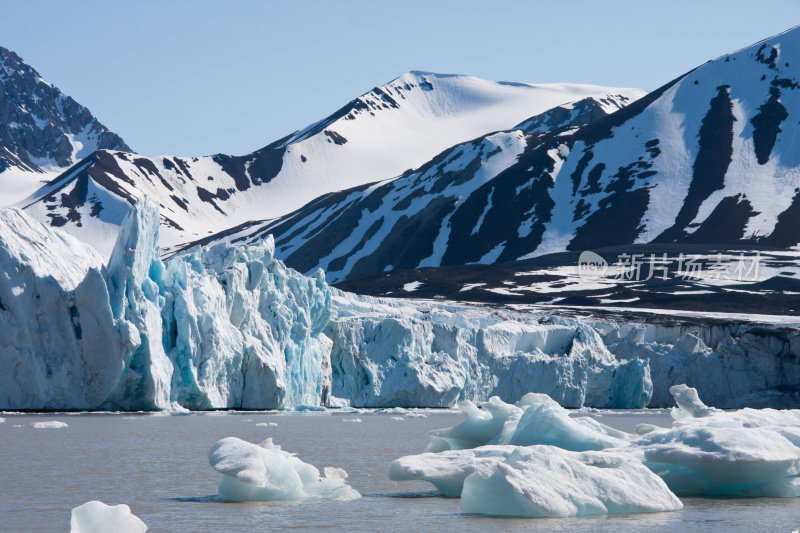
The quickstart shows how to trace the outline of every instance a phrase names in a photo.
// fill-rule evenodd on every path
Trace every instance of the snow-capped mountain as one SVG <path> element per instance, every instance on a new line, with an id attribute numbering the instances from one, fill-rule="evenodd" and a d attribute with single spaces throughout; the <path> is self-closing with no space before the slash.
<path id="1" fill-rule="evenodd" d="M 87 109 L 46 81 L 14 52 L 0 46 L 0 117 L 0 205 L 9 205 L 27 196 L 79 160 L 100 149 L 131 150 L 118 135 L 109 131 Z"/>
<path id="2" fill-rule="evenodd" d="M 138 156 L 119 151 L 100 151 L 83 160 L 21 204 L 31 216 L 68 231 L 109 254 L 119 224 L 134 200 L 148 194 L 159 201 L 164 224 L 161 243 L 167 247 L 192 241 L 246 221 L 282 216 L 323 194 L 395 176 L 424 163 L 444 149 L 492 131 L 510 128 L 527 118 L 566 103 L 594 96 L 601 106 L 618 106 L 642 96 L 640 90 L 616 90 L 598 86 L 565 84 L 529 84 L 486 81 L 468 76 L 410 72 L 357 98 L 327 118 L 246 156 L 220 155 L 192 158 Z M 569 120 L 564 107 L 553 120 Z"/>
<path id="3" fill-rule="evenodd" d="M 752 244 L 786 247 L 800 243 L 800 161 L 797 141 L 800 134 L 800 82 L 795 66 L 800 63 L 800 29 L 796 28 L 739 51 L 708 62 L 620 110 L 579 128 L 567 125 L 544 134 L 539 124 L 563 124 L 553 116 L 533 119 L 520 125 L 528 129 L 493 133 L 447 150 L 417 170 L 398 178 L 324 196 L 281 219 L 234 228 L 220 235 L 220 239 L 255 241 L 270 233 L 275 234 L 278 256 L 302 272 L 322 266 L 332 282 L 401 269 L 477 263 L 492 264 L 569 250 L 581 250 L 636 243 Z"/>

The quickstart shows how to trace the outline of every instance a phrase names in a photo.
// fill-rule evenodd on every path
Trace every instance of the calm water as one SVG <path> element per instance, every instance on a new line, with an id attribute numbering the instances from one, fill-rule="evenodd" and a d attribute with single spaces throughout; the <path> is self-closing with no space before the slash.
<path id="1" fill-rule="evenodd" d="M 459 423 L 463 416 L 449 411 L 397 421 L 387 414 L 305 414 L 223 413 L 162 416 L 153 414 L 3 415 L 7 422 L 0 424 L 0 532 L 68 531 L 71 508 L 95 498 L 109 504 L 125 503 L 156 532 L 246 532 L 272 529 L 346 531 L 615 531 L 632 530 L 663 531 L 791 531 L 800 525 L 800 499 L 758 499 L 752 500 L 684 499 L 685 509 L 676 512 L 634 515 L 606 515 L 568 519 L 498 519 L 459 515 L 459 500 L 437 497 L 428 483 L 392 482 L 387 477 L 388 464 L 397 457 L 423 451 L 429 430 Z M 232 435 L 257 443 L 268 437 L 317 467 L 329 465 L 345 468 L 351 483 L 365 497 L 351 502 L 286 502 L 220 503 L 213 500 L 220 476 L 207 465 L 207 451 L 217 440 Z M 603 413 L 601 421 L 627 431 L 640 422 L 669 425 L 665 414 Z M 70 427 L 59 429 L 33 429 L 31 423 L 48 420 L 65 421 Z M 276 422 L 278 427 L 258 427 L 262 422 Z M 363 423 L 343 422 L 357 416 Z"/>

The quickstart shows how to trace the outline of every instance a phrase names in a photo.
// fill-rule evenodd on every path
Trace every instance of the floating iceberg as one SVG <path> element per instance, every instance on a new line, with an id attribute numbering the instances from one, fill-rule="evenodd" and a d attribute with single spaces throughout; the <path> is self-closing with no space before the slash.
<path id="1" fill-rule="evenodd" d="M 444 496 L 461 496 L 463 512 L 508 516 L 569 516 L 595 513 L 660 511 L 679 508 L 675 494 L 750 497 L 800 497 L 800 410 L 746 409 L 725 412 L 705 405 L 695 390 L 682 384 L 671 388 L 678 406 L 673 410 L 674 425 L 668 428 L 644 425 L 633 434 L 616 430 L 587 417 L 573 417 L 549 397 L 537 393 L 524 396 L 514 407 L 494 398 L 480 407 L 466 403 L 467 420 L 458 426 L 432 432 L 429 452 L 400 458 L 389 465 L 390 480 L 423 480 L 431 482 Z"/>
<path id="2" fill-rule="evenodd" d="M 110 506 L 98 501 L 91 501 L 72 509 L 70 524 L 70 533 L 106 533 L 112 531 L 116 533 L 144 533 L 149 529 L 144 522 L 132 513 L 129 507 L 124 504 Z"/>
<path id="3" fill-rule="evenodd" d="M 680 385 L 670 388 L 679 406 L 671 412 L 675 421 L 672 428 L 650 431 L 632 442 L 632 447 L 652 470 L 658 473 L 676 494 L 697 495 L 719 495 L 749 497 L 800 497 L 800 410 L 744 409 L 733 411 L 722 411 L 706 406 L 700 399 L 695 389 Z"/>
<path id="4" fill-rule="evenodd" d="M 68 427 L 68 424 L 60 421 L 45 421 L 43 422 L 36 422 L 32 424 L 32 427 L 36 429 L 52 429 Z"/>
<path id="5" fill-rule="evenodd" d="M 449 450 L 456 450 L 473 448 L 487 444 L 495 439 L 502 431 L 505 423 L 511 418 L 519 415 L 523 412 L 519 407 L 505 403 L 497 397 L 493 397 L 479 406 L 468 400 L 458 404 L 467 416 L 467 420 L 454 427 L 436 430 L 430 433 L 431 440 L 425 451 L 434 452 Z"/>
<path id="6" fill-rule="evenodd" d="M 513 446 L 488 445 L 475 448 L 432 452 L 402 457 L 392 462 L 389 469 L 389 479 L 396 481 L 421 480 L 429 482 L 443 495 L 449 497 L 457 497 L 461 496 L 464 480 L 471 474 L 480 470 L 485 470 L 508 457 L 517 449 Z"/>
<path id="7" fill-rule="evenodd" d="M 253 444 L 234 437 L 228 437 L 217 442 L 209 451 L 209 462 L 212 467 L 223 475 L 218 491 L 218 499 L 226 501 L 256 501 L 279 500 L 323 499 L 346 501 L 359 498 L 360 494 L 346 483 L 347 474 L 343 469 L 326 467 L 322 478 L 317 468 L 300 460 L 292 454 L 282 450 L 269 439 L 259 445 Z"/>
<path id="8" fill-rule="evenodd" d="M 549 446 L 516 447 L 507 458 L 484 469 L 478 469 L 464 480 L 461 496 L 461 512 L 498 516 L 547 517 L 563 517 L 607 513 L 632 513 L 670 511 L 682 508 L 682 503 L 667 487 L 663 480 L 639 462 L 611 452 L 580 454 Z"/>
<path id="9" fill-rule="evenodd" d="M 430 433 L 431 440 L 425 451 L 432 452 L 473 448 L 491 443 L 529 446 L 538 444 L 551 445 L 567 450 L 584 451 L 626 446 L 631 438 L 629 434 L 606 426 L 589 417 L 570 418 L 569 412 L 548 396 L 544 394 L 528 393 L 515 405 L 507 404 L 495 396 L 477 406 L 468 400 L 459 405 L 467 416 L 467 420 L 455 427 L 435 430 Z"/>

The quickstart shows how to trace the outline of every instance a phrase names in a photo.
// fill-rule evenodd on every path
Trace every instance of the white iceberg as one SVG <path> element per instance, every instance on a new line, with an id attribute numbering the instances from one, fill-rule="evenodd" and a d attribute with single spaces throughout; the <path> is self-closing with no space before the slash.
<path id="1" fill-rule="evenodd" d="M 46 421 L 42 422 L 36 422 L 32 424 L 32 427 L 36 429 L 52 429 L 63 428 L 68 427 L 68 424 L 60 421 Z"/>
<path id="2" fill-rule="evenodd" d="M 443 495 L 449 497 L 460 497 L 464 481 L 472 473 L 481 470 L 485 470 L 508 457 L 515 451 L 516 447 L 508 446 L 489 445 L 470 449 L 462 449 L 437 452 L 432 452 L 402 457 L 392 462 L 389 469 L 389 479 L 396 481 L 421 480 L 429 482 Z"/>
<path id="3" fill-rule="evenodd" d="M 449 428 L 435 430 L 430 433 L 431 440 L 425 451 L 434 452 L 449 450 L 456 450 L 473 448 L 487 444 L 498 436 L 502 430 L 504 425 L 512 416 L 521 414 L 522 410 L 516 406 L 505 403 L 497 397 L 492 397 L 488 401 L 481 403 L 479 407 L 469 400 L 460 403 L 459 406 L 467 416 L 467 420 L 456 426 Z"/>
<path id="4" fill-rule="evenodd" d="M 570 516 L 598 513 L 652 512 L 679 509 L 681 504 L 674 494 L 749 497 L 800 497 L 800 410 L 752 409 L 723 411 L 704 405 L 695 389 L 681 385 L 671 388 L 678 405 L 673 411 L 674 424 L 667 428 L 644 424 L 637 426 L 636 433 L 626 433 L 604 425 L 589 417 L 572 417 L 552 399 L 542 394 L 527 394 L 514 407 L 495 398 L 480 407 L 464 404 L 468 419 L 458 426 L 432 432 L 428 453 L 403 457 L 390 464 L 389 477 L 393 480 L 424 480 L 433 484 L 444 496 L 461 497 L 462 512 L 504 516 Z"/>
<path id="5" fill-rule="evenodd" d="M 744 409 L 733 411 L 721 411 L 704 405 L 695 389 L 679 384 L 671 389 L 679 406 L 671 412 L 675 421 L 672 428 L 652 430 L 632 442 L 632 448 L 652 470 L 658 473 L 676 494 L 697 495 L 718 495 L 748 497 L 800 497 L 800 410 Z"/>
<path id="6" fill-rule="evenodd" d="M 142 520 L 132 513 L 128 505 L 122 504 L 111 506 L 99 501 L 89 501 L 71 510 L 70 533 L 107 533 L 112 531 L 116 533 L 145 533 L 149 528 Z"/>
<path id="7" fill-rule="evenodd" d="M 223 475 L 218 491 L 218 499 L 225 501 L 248 501 L 326 499 L 340 501 L 346 501 L 359 498 L 360 494 L 346 483 L 347 473 L 339 468 L 325 467 L 323 477 L 317 468 L 300 460 L 292 454 L 282 450 L 269 439 L 259 445 L 253 444 L 234 437 L 228 437 L 216 443 L 209 452 L 209 462 L 212 467 Z"/>
<path id="8" fill-rule="evenodd" d="M 631 439 L 630 435 L 602 424 L 589 417 L 571 417 L 568 411 L 547 395 L 530 392 L 514 405 L 505 403 L 497 397 L 493 397 L 477 406 L 468 400 L 458 405 L 467 414 L 467 420 L 454 427 L 430 431 L 431 440 L 425 451 L 432 452 L 473 448 L 491 443 L 529 446 L 539 444 L 552 445 L 566 450 L 583 451 L 626 446 Z"/>
<path id="9" fill-rule="evenodd" d="M 548 446 L 516 447 L 508 458 L 485 469 L 478 469 L 464 480 L 461 496 L 461 512 L 496 516 L 547 517 L 563 517 L 607 513 L 632 513 L 670 511 L 682 508 L 682 503 L 668 488 L 664 481 L 639 462 L 610 452 L 582 454 Z"/>

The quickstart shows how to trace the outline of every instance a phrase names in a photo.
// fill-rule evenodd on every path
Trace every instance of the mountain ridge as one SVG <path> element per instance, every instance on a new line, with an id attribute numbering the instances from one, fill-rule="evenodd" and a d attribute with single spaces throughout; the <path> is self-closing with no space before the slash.
<path id="1" fill-rule="evenodd" d="M 350 195 L 317 200 L 289 216 L 221 235 L 221 239 L 254 242 L 267 232 L 275 234 L 278 255 L 303 272 L 323 267 L 332 283 L 399 269 L 514 261 L 553 253 L 641 243 L 672 243 L 790 247 L 800 243 L 800 235 L 791 229 L 800 223 L 800 160 L 794 147 L 800 134 L 800 82 L 792 73 L 791 64 L 800 61 L 800 29 L 795 28 L 699 66 L 618 111 L 575 128 L 561 127 L 549 132 L 503 133 L 509 144 L 507 164 L 497 166 L 497 151 L 480 143 L 492 143 L 489 135 L 475 141 L 469 150 L 458 144 L 448 152 L 452 165 L 429 171 L 433 162 L 394 180 L 350 191 Z"/>
<path id="2" fill-rule="evenodd" d="M 159 201 L 164 224 L 162 245 L 169 247 L 201 238 L 223 227 L 230 227 L 248 220 L 280 216 L 321 195 L 379 179 L 393 178 L 453 144 L 496 130 L 501 124 L 508 128 L 536 113 L 585 95 L 604 96 L 608 91 L 598 86 L 569 84 L 501 84 L 468 76 L 431 74 L 418 72 L 401 76 L 358 97 L 324 119 L 244 156 L 217 155 L 187 158 L 166 156 L 154 157 L 133 155 L 120 151 L 101 151 L 80 162 L 20 204 L 31 216 L 95 244 L 104 254 L 109 254 L 115 229 L 134 200 L 148 194 Z M 641 96 L 642 90 L 617 91 L 620 100 L 602 105 L 618 105 Z"/>

